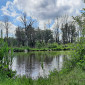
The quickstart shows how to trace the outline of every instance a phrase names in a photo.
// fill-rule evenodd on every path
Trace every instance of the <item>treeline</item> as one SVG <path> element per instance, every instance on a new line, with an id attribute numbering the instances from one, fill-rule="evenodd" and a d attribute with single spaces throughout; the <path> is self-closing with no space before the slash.
<path id="1" fill-rule="evenodd" d="M 6 41 L 7 41 L 9 46 L 13 45 L 14 46 L 24 46 L 35 47 L 37 45 L 41 44 L 41 46 L 44 46 L 44 44 L 47 45 L 49 43 L 53 43 L 64 44 L 71 43 L 75 42 L 81 33 L 81 30 L 80 30 L 76 28 L 78 26 L 74 26 L 76 25 L 70 21 L 69 23 L 68 20 L 68 16 L 64 16 L 62 21 L 60 22 L 59 20 L 61 19 L 59 18 L 56 19 L 54 25 L 55 23 L 55 25 L 51 31 L 50 26 L 51 28 L 50 23 L 46 24 L 45 23 L 44 30 L 40 30 L 42 29 L 38 27 L 39 28 L 34 28 L 33 25 L 35 22 L 31 17 L 28 21 L 28 19 L 26 13 L 23 13 L 21 17 L 20 16 L 20 20 L 21 22 L 23 27 L 19 26 L 16 28 L 15 37 L 14 39 L 14 37 L 10 37 L 8 36 L 9 34 L 9 28 L 10 26 L 9 19 L 6 15 L 6 17 L 4 17 L 4 21 L 3 25 L 5 29 L 6 34 L 4 35 L 6 35 L 4 39 Z M 2 31 L 4 30 L 1 30 L 1 38 L 3 37 L 3 33 Z M 49 27 L 46 26 L 49 25 Z"/>
<path id="2" fill-rule="evenodd" d="M 38 43 L 45 43 L 45 44 L 49 42 L 50 43 L 54 42 L 53 37 L 52 31 L 47 29 L 46 30 L 42 30 L 38 28 L 39 29 L 35 29 L 30 25 L 29 24 L 26 28 L 26 32 L 24 28 L 19 27 L 16 29 L 16 33 L 15 36 L 16 34 L 17 44 L 18 46 L 23 45 L 21 46 L 26 46 L 35 47 L 35 44 Z"/>
<path id="3" fill-rule="evenodd" d="M 5 42 L 7 40 L 9 41 L 7 41 L 9 46 L 13 45 L 14 46 L 24 46 L 35 47 L 40 44 L 42 45 L 40 46 L 44 46 L 49 43 L 54 43 L 63 44 L 72 43 L 76 41 L 76 38 L 78 34 L 76 30 L 76 29 L 75 25 L 66 23 L 64 26 L 63 23 L 61 28 L 62 29 L 58 28 L 55 29 L 60 29 L 60 31 L 58 30 L 56 30 L 55 35 L 54 32 L 52 30 L 48 29 L 42 30 L 39 28 L 35 29 L 34 26 L 33 28 L 31 24 L 30 26 L 30 24 L 25 27 L 27 28 L 21 27 L 17 27 L 16 30 L 15 34 L 16 38 L 7 38 L 9 39 L 4 38 Z M 61 32 L 62 35 L 60 35 Z"/>

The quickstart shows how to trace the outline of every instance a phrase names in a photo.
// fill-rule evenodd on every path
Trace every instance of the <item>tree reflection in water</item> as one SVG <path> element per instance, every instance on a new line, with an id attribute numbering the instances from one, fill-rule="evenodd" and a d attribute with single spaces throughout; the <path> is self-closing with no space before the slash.
<path id="1" fill-rule="evenodd" d="M 32 53 L 25 55 L 27 56 L 21 55 L 14 56 L 12 66 L 12 70 L 16 70 L 18 76 L 19 74 L 21 76 L 26 75 L 24 76 L 29 77 L 36 78 L 40 76 L 44 77 L 44 75 L 48 75 L 49 73 L 49 71 L 51 71 L 55 69 L 55 67 L 58 71 L 59 70 L 62 68 L 63 62 L 63 61 L 66 56 L 61 54 L 61 55 L 52 54 L 52 52 L 39 52 L 35 53 L 37 52 L 32 52 Z M 42 61 L 43 63 L 43 68 L 42 70 L 41 63 Z"/>

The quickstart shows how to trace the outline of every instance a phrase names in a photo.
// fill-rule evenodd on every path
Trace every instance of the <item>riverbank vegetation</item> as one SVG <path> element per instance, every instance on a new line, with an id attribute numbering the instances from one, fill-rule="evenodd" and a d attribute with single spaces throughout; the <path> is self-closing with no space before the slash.
<path id="1" fill-rule="evenodd" d="M 28 51 L 26 52 L 33 51 L 62 51 L 69 50 L 73 50 L 75 48 L 73 46 L 75 45 L 71 43 L 67 44 L 60 44 L 54 43 L 48 44 L 50 43 L 46 44 L 46 45 L 42 47 L 40 44 L 41 47 L 37 47 L 33 48 L 24 46 L 23 48 L 23 46 L 19 47 L 12 47 L 14 52 L 25 52 L 26 49 Z M 11 49 L 11 47 L 8 48 Z"/>

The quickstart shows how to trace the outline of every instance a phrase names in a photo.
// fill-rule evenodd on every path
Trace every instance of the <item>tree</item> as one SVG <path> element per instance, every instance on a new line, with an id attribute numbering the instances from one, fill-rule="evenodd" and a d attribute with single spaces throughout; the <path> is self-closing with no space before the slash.
<path id="1" fill-rule="evenodd" d="M 62 29 L 61 27 L 62 33 L 62 39 L 64 44 L 67 43 L 68 43 L 68 24 L 67 22 L 64 26 L 62 23 Z"/>
<path id="2" fill-rule="evenodd" d="M 31 41 L 28 40 L 32 40 L 33 42 L 32 43 L 34 42 L 35 40 L 34 41 L 32 39 L 34 39 L 30 37 L 30 34 L 31 34 L 31 36 L 33 36 L 33 34 L 31 32 L 35 29 L 32 26 L 34 24 L 35 21 L 34 20 L 32 20 L 32 18 L 30 16 L 29 23 L 28 23 L 28 20 L 27 20 L 27 14 L 24 12 L 21 17 L 21 19 L 20 19 L 23 25 L 24 25 L 24 29 L 25 29 L 25 35 L 28 42 L 28 46 Z M 32 30 L 31 28 L 33 28 Z M 28 36 L 29 35 L 29 36 Z M 30 38 L 29 37 L 30 37 Z"/>
<path id="3" fill-rule="evenodd" d="M 27 14 L 24 12 L 21 16 L 20 20 L 21 22 L 24 26 L 24 27 L 26 31 L 27 23 Z"/>
<path id="4" fill-rule="evenodd" d="M 6 31 L 6 35 L 7 41 L 8 43 L 8 40 L 9 28 L 11 24 L 9 22 L 9 17 L 8 16 L 4 16 L 3 21 L 4 22 L 3 25 Z"/>
<path id="5" fill-rule="evenodd" d="M 74 38 L 78 35 L 77 34 L 76 30 L 75 25 L 71 24 L 69 25 L 70 33 L 69 31 L 69 36 L 70 40 L 69 38 L 70 43 L 73 43 L 74 42 Z"/>
<path id="6" fill-rule="evenodd" d="M 43 40 L 43 39 L 42 36 L 43 38 L 42 32 L 41 28 L 40 30 L 39 28 L 39 26 L 37 30 L 35 30 L 36 41 L 42 42 Z"/>
<path id="7" fill-rule="evenodd" d="M 16 35 L 15 33 L 18 43 L 18 45 L 20 45 L 24 46 L 26 41 L 26 37 L 25 32 L 23 29 L 24 28 L 18 27 L 16 30 Z"/>
<path id="8" fill-rule="evenodd" d="M 57 18 L 55 23 L 54 32 L 55 38 L 55 42 L 59 43 L 59 18 Z"/>
<path id="9" fill-rule="evenodd" d="M 62 39 L 64 44 L 69 43 L 73 43 L 74 42 L 73 38 L 74 39 L 75 36 L 76 38 L 77 34 L 76 30 L 75 25 L 66 23 L 64 26 L 62 23 L 62 29 L 61 27 L 62 33 Z"/>
<path id="10" fill-rule="evenodd" d="M 28 43 L 29 46 L 34 47 L 35 45 L 35 31 L 31 24 L 29 24 L 26 29 L 26 31 Z"/>
<path id="11" fill-rule="evenodd" d="M 85 37 L 85 9 L 84 7 L 82 11 L 81 9 L 82 13 L 82 14 L 78 16 L 74 17 L 73 18 L 79 27 L 78 34 L 79 32 L 80 37 Z"/>
<path id="12" fill-rule="evenodd" d="M 45 31 L 44 29 L 44 39 L 45 43 L 47 43 L 52 40 L 53 40 L 53 36 L 51 30 L 46 29 Z"/>

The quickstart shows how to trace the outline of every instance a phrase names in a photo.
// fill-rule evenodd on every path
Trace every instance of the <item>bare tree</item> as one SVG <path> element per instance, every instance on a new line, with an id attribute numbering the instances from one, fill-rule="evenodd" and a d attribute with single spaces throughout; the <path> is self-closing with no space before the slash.
<path id="1" fill-rule="evenodd" d="M 46 30 L 47 29 L 46 24 L 44 21 L 44 30 Z"/>
<path id="2" fill-rule="evenodd" d="M 21 15 L 20 20 L 24 26 L 24 27 L 26 31 L 27 23 L 27 14 L 25 12 Z"/>
<path id="3" fill-rule="evenodd" d="M 59 27 L 60 23 L 59 22 L 59 18 L 57 18 L 55 22 L 55 26 L 54 30 L 55 40 L 58 44 L 59 42 Z"/>
<path id="4" fill-rule="evenodd" d="M 48 20 L 48 27 L 50 30 L 51 24 L 51 20 Z"/>
<path id="5" fill-rule="evenodd" d="M 30 17 L 29 21 L 28 21 L 26 12 L 25 12 L 21 15 L 20 20 L 24 26 L 24 27 L 26 31 L 27 26 L 30 25 L 32 26 L 33 25 L 35 21 L 31 19 L 33 18 Z"/>
<path id="6" fill-rule="evenodd" d="M 27 35 L 31 34 L 31 31 L 35 31 L 30 28 L 34 28 L 31 26 L 33 25 L 35 21 L 30 17 L 29 21 L 28 22 L 27 15 L 25 12 L 21 15 L 21 19 L 20 19 L 23 25 L 24 25 L 25 31 L 25 35 L 27 39 L 27 43 L 29 43 L 29 36 Z"/>
<path id="7" fill-rule="evenodd" d="M 62 15 L 62 19 L 63 25 L 64 25 L 69 22 L 68 21 L 69 16 L 68 15 L 64 15 L 63 17 Z"/>
<path id="8" fill-rule="evenodd" d="M 30 24 L 31 26 L 37 21 L 33 20 L 30 16 L 29 22 L 29 26 Z"/>
<path id="9" fill-rule="evenodd" d="M 9 31 L 8 33 L 9 29 L 9 28 L 11 24 L 9 22 L 9 17 L 8 16 L 4 16 L 3 19 L 3 23 L 4 21 L 3 25 L 6 31 L 6 37 L 8 42 L 8 35 Z"/>

